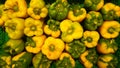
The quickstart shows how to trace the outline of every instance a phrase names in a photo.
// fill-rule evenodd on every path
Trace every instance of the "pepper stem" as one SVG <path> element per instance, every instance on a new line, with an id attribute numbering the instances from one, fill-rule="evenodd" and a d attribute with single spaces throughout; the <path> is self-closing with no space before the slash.
<path id="1" fill-rule="evenodd" d="M 67 33 L 68 34 L 72 34 L 74 32 L 74 28 L 72 27 L 70 28 L 68 28 Z"/>
<path id="2" fill-rule="evenodd" d="M 31 25 L 30 30 L 34 31 L 38 30 L 37 29 L 35 25 L 33 26 L 32 27 Z"/>
<path id="3" fill-rule="evenodd" d="M 93 39 L 91 37 L 87 37 L 86 39 L 88 42 L 92 42 Z"/>
<path id="4" fill-rule="evenodd" d="M 52 51 L 56 50 L 55 49 L 55 45 L 54 44 L 50 44 L 49 46 L 49 50 Z"/>
<path id="5" fill-rule="evenodd" d="M 34 8 L 33 11 L 35 15 L 40 15 L 41 11 L 40 8 Z"/>
<path id="6" fill-rule="evenodd" d="M 110 27 L 108 30 L 109 33 L 112 34 L 114 33 L 115 29 L 116 28 Z"/>
<path id="7" fill-rule="evenodd" d="M 19 11 L 19 10 L 18 6 L 14 6 L 13 9 L 15 12 Z"/>

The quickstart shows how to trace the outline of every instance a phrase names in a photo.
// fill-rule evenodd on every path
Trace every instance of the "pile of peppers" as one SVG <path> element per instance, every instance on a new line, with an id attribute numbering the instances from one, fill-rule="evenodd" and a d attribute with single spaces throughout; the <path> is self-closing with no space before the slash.
<path id="1" fill-rule="evenodd" d="M 0 59 L 0 68 L 79 68 L 79 63 L 82 67 L 83 68 L 92 68 L 96 67 L 101 68 L 119 68 L 118 64 L 120 64 L 120 59 L 119 61 L 120 54 L 119 48 L 120 46 L 117 40 L 120 39 L 119 35 L 120 29 L 120 5 L 110 2 L 108 4 L 107 0 L 85 0 L 81 3 L 77 2 L 73 2 L 70 0 L 52 0 L 49 4 L 49 1 L 43 0 L 4 0 L 0 6 Z"/>

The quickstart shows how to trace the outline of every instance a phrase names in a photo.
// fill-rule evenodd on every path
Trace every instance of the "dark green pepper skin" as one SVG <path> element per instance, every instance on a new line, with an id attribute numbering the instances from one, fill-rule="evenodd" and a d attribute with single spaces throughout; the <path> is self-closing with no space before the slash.
<path id="1" fill-rule="evenodd" d="M 33 63 L 34 68 L 49 68 L 51 63 L 53 62 L 50 60 L 44 55 L 40 52 L 41 53 L 38 53 L 34 56 L 32 60 L 32 65 Z"/>
<path id="2" fill-rule="evenodd" d="M 0 52 L 0 68 L 11 68 L 11 59 L 12 59 L 11 55 L 3 52 Z"/>
<path id="3" fill-rule="evenodd" d="M 75 40 L 71 42 L 66 45 L 66 51 L 70 53 L 73 58 L 79 58 L 80 54 L 81 54 L 86 50 L 86 46 L 78 40 Z"/>
<path id="4" fill-rule="evenodd" d="M 66 18 L 68 14 L 69 8 L 68 2 L 66 1 L 62 2 L 61 0 L 56 0 L 56 2 L 55 2 L 50 5 L 48 9 L 48 13 L 51 19 L 52 18 L 58 20 L 62 20 Z"/>
<path id="5" fill-rule="evenodd" d="M 12 68 L 28 68 L 32 60 L 32 56 L 34 55 L 28 52 L 23 52 L 19 54 L 14 56 L 12 59 Z"/>
<path id="6" fill-rule="evenodd" d="M 10 39 L 4 44 L 3 44 L 1 48 L 3 51 L 12 55 L 15 55 L 23 51 L 24 49 L 24 41 L 21 39 L 13 40 L 15 39 Z"/>
<path id="7" fill-rule="evenodd" d="M 84 28 L 88 30 L 95 30 L 100 26 L 102 25 L 103 21 L 102 15 L 98 12 L 93 11 L 89 11 L 91 12 L 88 12 L 87 16 L 83 24 L 84 24 Z"/>

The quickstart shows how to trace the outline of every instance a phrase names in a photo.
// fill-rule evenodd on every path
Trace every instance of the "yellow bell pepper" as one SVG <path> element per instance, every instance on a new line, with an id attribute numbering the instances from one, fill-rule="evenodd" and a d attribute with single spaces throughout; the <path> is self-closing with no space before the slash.
<path id="1" fill-rule="evenodd" d="M 78 4 L 74 5 L 71 5 L 71 9 L 68 13 L 68 14 L 67 18 L 73 21 L 80 22 L 84 20 L 86 16 L 87 13 L 85 8 L 82 7 Z"/>
<path id="2" fill-rule="evenodd" d="M 60 24 L 60 30 L 62 31 L 61 38 L 63 41 L 67 42 L 71 42 L 75 39 L 80 39 L 83 35 L 83 28 L 80 24 L 79 22 L 72 22 L 71 20 L 65 19 L 67 20 L 63 20 Z"/>
<path id="3" fill-rule="evenodd" d="M 98 57 L 98 61 L 97 64 L 99 68 L 117 68 L 118 64 L 118 59 L 115 55 L 111 54 L 103 54 L 105 55 L 101 55 Z"/>
<path id="4" fill-rule="evenodd" d="M 51 20 L 53 19 L 47 21 L 47 25 L 44 26 L 44 30 L 45 34 L 50 35 L 53 37 L 59 37 L 60 35 L 60 31 L 59 26 L 60 22 L 59 21 Z"/>
<path id="5" fill-rule="evenodd" d="M 104 21 L 102 25 L 100 27 L 99 31 L 102 37 L 107 38 L 115 38 L 119 35 L 120 29 L 120 25 L 118 21 Z"/>
<path id="6" fill-rule="evenodd" d="M 35 54 L 40 52 L 44 42 L 46 38 L 46 36 L 44 35 L 40 35 L 42 36 L 35 36 L 31 38 L 27 38 L 26 47 L 25 46 L 26 51 L 31 52 L 29 53 L 34 53 Z"/>
<path id="7" fill-rule="evenodd" d="M 5 25 L 5 30 L 8 34 L 8 36 L 12 39 L 19 39 L 23 37 L 24 33 L 24 19 L 20 18 L 11 18 L 13 19 L 9 19 L 6 21 L 5 22 L 4 27 Z"/>
<path id="8" fill-rule="evenodd" d="M 103 6 L 104 4 L 104 0 L 85 0 L 84 3 L 86 8 L 90 10 L 96 11 L 100 10 Z"/>
<path id="9" fill-rule="evenodd" d="M 5 3 L 5 10 L 6 10 L 9 17 L 11 18 L 16 17 L 20 17 L 24 18 L 27 17 L 27 4 L 25 0 L 6 0 Z"/>
<path id="10" fill-rule="evenodd" d="M 97 53 L 95 49 L 96 48 L 92 48 L 85 51 L 85 52 L 80 55 L 80 60 L 82 64 L 83 64 L 85 68 L 93 68 L 93 65 L 96 64 L 98 57 Z"/>
<path id="11" fill-rule="evenodd" d="M 43 34 L 43 28 L 42 30 L 43 22 L 42 20 L 36 20 L 32 18 L 28 18 L 26 19 L 25 20 L 25 25 L 24 34 L 27 36 L 35 36 L 33 35 L 38 36 L 39 36 Z"/>
<path id="12" fill-rule="evenodd" d="M 120 16 L 120 6 L 116 5 L 113 3 L 107 3 L 102 7 L 101 12 L 103 15 L 104 20 L 111 20 L 118 19 Z"/>
<path id="13" fill-rule="evenodd" d="M 47 58 L 51 60 L 55 60 L 58 59 L 64 49 L 65 46 L 63 41 L 61 39 L 52 37 L 48 37 L 45 41 L 43 46 L 42 47 L 42 53 L 47 56 Z"/>
<path id="14" fill-rule="evenodd" d="M 100 37 L 99 33 L 96 31 L 86 31 L 83 33 L 83 37 L 82 40 L 86 47 L 91 48 L 96 47 L 99 39 Z"/>
<path id="15" fill-rule="evenodd" d="M 71 56 L 69 53 L 65 52 L 63 52 L 60 56 L 58 61 L 56 63 L 56 68 L 75 68 L 75 61 Z"/>
<path id="16" fill-rule="evenodd" d="M 3 26 L 5 21 L 8 20 L 8 17 L 5 11 L 4 10 L 4 4 L 1 4 L 0 7 L 0 26 Z"/>
<path id="17" fill-rule="evenodd" d="M 109 39 L 101 38 L 99 41 L 98 45 L 97 46 L 97 51 L 102 54 L 106 54 L 115 53 L 118 49 L 118 45 L 114 39 Z"/>
<path id="18" fill-rule="evenodd" d="M 47 16 L 48 12 L 48 10 L 46 6 L 45 7 L 45 3 L 44 0 L 31 0 L 30 2 L 30 6 L 27 11 L 28 15 L 35 19 L 39 19 L 44 18 Z"/>

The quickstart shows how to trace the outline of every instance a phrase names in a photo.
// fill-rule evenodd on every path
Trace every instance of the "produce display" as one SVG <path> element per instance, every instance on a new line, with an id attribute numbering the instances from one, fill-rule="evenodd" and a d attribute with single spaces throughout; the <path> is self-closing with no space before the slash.
<path id="1" fill-rule="evenodd" d="M 120 68 L 120 35 L 119 36 L 120 29 L 120 0 L 4 0 L 0 1 L 0 68 Z"/>

